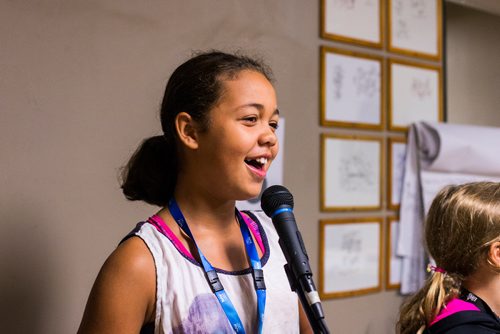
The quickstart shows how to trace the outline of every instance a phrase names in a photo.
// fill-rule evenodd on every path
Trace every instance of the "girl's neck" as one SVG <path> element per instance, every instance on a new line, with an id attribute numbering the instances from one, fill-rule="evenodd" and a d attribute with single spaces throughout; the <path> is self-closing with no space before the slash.
<path id="1" fill-rule="evenodd" d="M 494 272 L 489 268 L 482 266 L 472 275 L 465 280 L 464 284 L 465 288 L 475 294 L 479 297 L 498 315 L 500 315 L 500 275 Z"/>
<path id="2" fill-rule="evenodd" d="M 248 267 L 248 263 L 241 233 L 235 214 L 235 201 L 225 201 L 217 200 L 213 194 L 206 195 L 195 188 L 184 187 L 176 189 L 174 193 L 174 197 L 186 221 L 193 236 L 194 241 L 177 225 L 167 207 L 164 208 L 158 213 L 163 219 L 183 245 L 187 248 L 197 261 L 201 263 L 196 247 L 197 245 L 209 262 L 215 267 L 230 271 L 240 270 Z M 193 189 L 193 191 L 182 191 L 179 189 Z"/>
<path id="3" fill-rule="evenodd" d="M 189 187 L 177 188 L 174 195 L 176 201 L 191 229 L 195 229 L 200 232 L 219 231 L 223 230 L 229 227 L 233 227 L 235 223 L 235 201 L 221 200 L 217 199 L 213 194 L 205 194 L 198 191 L 189 191 Z"/>

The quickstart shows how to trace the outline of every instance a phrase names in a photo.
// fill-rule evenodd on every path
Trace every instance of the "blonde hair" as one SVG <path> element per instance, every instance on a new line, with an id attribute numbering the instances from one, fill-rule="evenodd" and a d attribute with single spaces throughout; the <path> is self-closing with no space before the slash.
<path id="1" fill-rule="evenodd" d="M 399 334 L 413 334 L 429 324 L 437 315 L 447 302 L 458 295 L 463 280 L 476 271 L 481 263 L 488 262 L 488 248 L 494 242 L 500 240 L 500 183 L 486 182 L 478 182 L 454 186 L 447 186 L 439 192 L 433 201 L 425 222 L 425 240 L 427 249 L 430 255 L 436 262 L 437 266 L 443 269 L 447 273 L 435 272 L 430 276 L 423 287 L 402 306 L 397 327 Z"/>

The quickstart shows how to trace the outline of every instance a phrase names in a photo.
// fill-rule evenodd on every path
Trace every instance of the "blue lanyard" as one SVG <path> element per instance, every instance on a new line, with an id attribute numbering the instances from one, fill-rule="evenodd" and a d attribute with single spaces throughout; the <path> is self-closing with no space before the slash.
<path id="1" fill-rule="evenodd" d="M 207 280 L 220 303 L 228 319 L 236 333 L 245 333 L 244 328 L 235 308 L 224 289 L 216 271 L 205 257 L 197 245 L 185 219 L 181 211 L 174 198 L 169 201 L 168 207 L 172 216 L 181 229 L 189 236 L 197 248 L 206 276 Z M 262 333 L 266 299 L 266 289 L 262 267 L 255 245 L 246 224 L 238 210 L 236 210 L 241 232 L 243 237 L 247 254 L 252 267 L 252 275 L 256 291 L 257 299 L 258 325 L 258 333 Z"/>

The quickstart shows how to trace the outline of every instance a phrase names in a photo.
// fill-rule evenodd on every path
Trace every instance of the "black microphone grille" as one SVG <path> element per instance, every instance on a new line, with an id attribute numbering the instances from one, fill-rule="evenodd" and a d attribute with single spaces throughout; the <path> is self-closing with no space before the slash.
<path id="1" fill-rule="evenodd" d="M 279 185 L 273 185 L 264 191 L 261 197 L 261 206 L 266 215 L 270 217 L 281 205 L 286 205 L 292 208 L 294 207 L 293 197 L 286 187 Z"/>

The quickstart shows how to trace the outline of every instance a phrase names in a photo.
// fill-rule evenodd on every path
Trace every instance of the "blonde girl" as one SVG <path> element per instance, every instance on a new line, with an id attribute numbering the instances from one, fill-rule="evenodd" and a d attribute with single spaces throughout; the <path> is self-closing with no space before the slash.
<path id="1" fill-rule="evenodd" d="M 431 273 L 423 288 L 403 305 L 397 327 L 400 334 L 421 333 L 432 334 L 451 333 L 455 334 L 470 333 L 486 334 L 500 333 L 500 322 L 498 317 L 500 310 L 500 183 L 480 182 L 447 187 L 439 192 L 431 205 L 425 225 L 425 241 L 429 254 L 435 261 L 436 265 L 428 268 Z"/>

